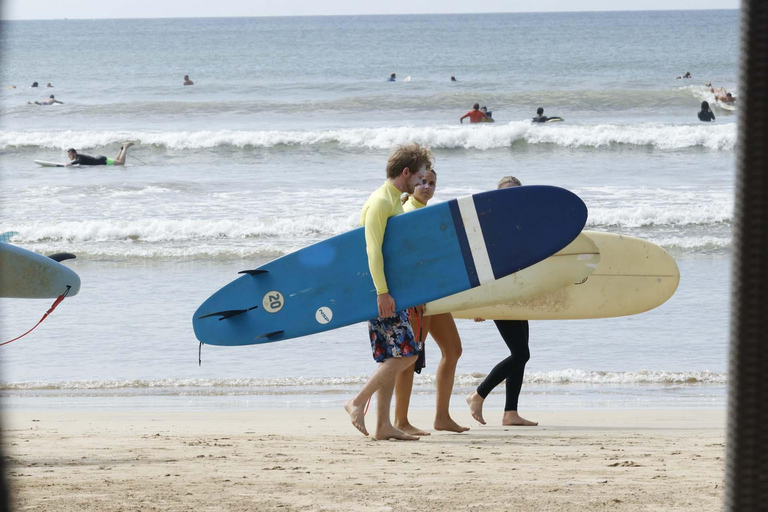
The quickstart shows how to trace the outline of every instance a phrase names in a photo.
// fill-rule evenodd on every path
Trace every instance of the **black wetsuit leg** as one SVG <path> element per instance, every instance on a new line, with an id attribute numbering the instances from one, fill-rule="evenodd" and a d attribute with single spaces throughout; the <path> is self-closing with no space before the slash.
<path id="1" fill-rule="evenodd" d="M 511 352 L 510 356 L 499 363 L 494 367 L 477 389 L 477 393 L 485 399 L 492 390 L 506 379 L 506 398 L 505 411 L 517 411 L 519 394 L 522 386 L 525 365 L 530 358 L 529 343 L 529 328 L 528 321 L 502 320 L 495 322 L 500 334 Z"/>

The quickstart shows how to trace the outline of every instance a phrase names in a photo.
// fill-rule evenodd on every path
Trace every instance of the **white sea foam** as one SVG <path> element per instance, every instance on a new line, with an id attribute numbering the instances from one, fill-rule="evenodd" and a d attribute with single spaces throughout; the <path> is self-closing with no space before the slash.
<path id="1" fill-rule="evenodd" d="M 60 392 L 84 391 L 131 390 L 135 393 L 145 392 L 175 394 L 234 394 L 267 392 L 288 394 L 305 393 L 309 390 L 319 391 L 361 386 L 370 376 L 362 374 L 332 377 L 308 377 L 205 379 L 107 380 L 61 381 L 48 382 L 42 381 L 6 382 L 0 383 L 0 392 L 9 393 L 24 391 L 37 391 Z M 625 372 L 593 371 L 566 369 L 548 372 L 528 372 L 524 381 L 529 384 L 560 386 L 574 384 L 607 385 L 726 385 L 727 374 L 704 370 L 675 372 L 642 370 Z M 487 375 L 480 373 L 458 374 L 455 381 L 457 386 L 477 386 Z M 415 386 L 435 387 L 435 375 L 430 374 L 415 375 Z"/>
<path id="2" fill-rule="evenodd" d="M 62 131 L 42 132 L 0 131 L 0 149 L 29 147 L 59 149 L 73 147 L 88 149 L 114 145 L 124 140 L 135 140 L 140 144 L 175 150 L 220 148 L 271 148 L 281 146 L 310 146 L 331 144 L 352 148 L 387 149 L 395 145 L 415 141 L 436 149 L 474 149 L 485 150 L 508 147 L 516 143 L 539 144 L 552 144 L 564 147 L 609 147 L 618 145 L 648 146 L 666 150 L 700 147 L 716 150 L 733 150 L 736 143 L 736 124 L 710 125 L 676 125 L 656 123 L 583 125 L 569 124 L 536 126 L 528 122 L 513 122 L 508 124 L 473 126 L 453 126 L 362 128 L 316 131 L 234 131 L 230 130 L 206 131 L 117 132 L 113 131 Z"/>

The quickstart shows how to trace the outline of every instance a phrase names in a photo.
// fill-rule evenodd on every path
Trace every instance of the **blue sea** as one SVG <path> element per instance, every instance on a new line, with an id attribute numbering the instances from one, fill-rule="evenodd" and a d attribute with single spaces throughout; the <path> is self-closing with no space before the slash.
<path id="1" fill-rule="evenodd" d="M 597 320 L 531 322 L 531 350 L 520 410 L 603 408 L 723 408 L 725 403 L 737 113 L 715 107 L 716 123 L 700 123 L 695 116 L 702 101 L 716 102 L 705 81 L 738 94 L 738 10 L 519 14 L 40 21 L 2 21 L 2 67 L 0 89 L 1 231 L 18 231 L 14 244 L 46 254 L 67 251 L 78 255 L 66 264 L 83 278 L 80 295 L 67 299 L 33 334 L 0 349 L 3 406 L 30 409 L 196 409 L 337 407 L 355 393 L 374 368 L 364 323 L 284 343 L 235 348 L 203 346 L 201 367 L 190 318 L 200 303 L 241 271 L 355 227 L 362 203 L 383 181 L 386 158 L 393 146 L 415 140 L 434 149 L 439 179 L 435 202 L 494 188 L 500 177 L 514 174 L 526 184 L 558 185 L 578 193 L 589 207 L 588 229 L 642 237 L 661 245 L 676 258 L 682 275 L 678 293 L 658 309 L 637 316 Z M 462 398 L 508 353 L 492 322 L 457 321 L 465 350 L 458 367 L 454 400 L 457 419 L 465 412 Z M 21 334 L 37 322 L 52 301 L 0 299 L 0 342 Z M 32 160 L 66 161 L 66 148 L 114 158 L 124 140 L 133 140 L 127 167 L 63 169 L 37 167 Z M 438 347 L 428 340 L 426 370 L 416 380 L 413 407 L 433 408 Z M 476 101 L 492 110 L 496 124 L 472 126 L 457 121 Z M 537 106 L 566 120 L 561 124 L 530 125 Z M 52 106 L 27 105 L 52 95 L 64 103 Z M 503 385 L 486 407 L 502 408 Z M 187 73 L 196 85 L 181 85 Z M 690 70 L 693 79 L 675 79 Z"/>

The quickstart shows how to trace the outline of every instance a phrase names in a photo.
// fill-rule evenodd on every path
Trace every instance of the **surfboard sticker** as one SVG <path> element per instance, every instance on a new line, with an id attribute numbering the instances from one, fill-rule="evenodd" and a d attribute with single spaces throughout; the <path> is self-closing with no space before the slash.
<path id="1" fill-rule="evenodd" d="M 316 312 L 315 317 L 317 322 L 321 324 L 326 324 L 330 322 L 333 317 L 333 313 L 331 309 L 327 307 L 320 307 Z"/>
<path id="2" fill-rule="evenodd" d="M 270 313 L 277 313 L 282 309 L 285 302 L 283 295 L 277 290 L 273 290 L 264 295 L 262 304 L 265 310 Z"/>

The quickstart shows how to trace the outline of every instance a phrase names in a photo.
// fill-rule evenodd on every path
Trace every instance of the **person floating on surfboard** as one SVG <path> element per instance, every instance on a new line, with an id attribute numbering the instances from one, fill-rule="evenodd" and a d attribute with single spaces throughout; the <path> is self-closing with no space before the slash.
<path id="1" fill-rule="evenodd" d="M 368 320 L 369 336 L 374 360 L 380 365 L 355 397 L 347 402 L 344 407 L 350 416 L 352 424 L 364 435 L 369 435 L 364 422 L 366 403 L 377 392 L 377 422 L 374 438 L 379 439 L 419 440 L 419 438 L 397 429 L 391 422 L 390 408 L 396 375 L 408 368 L 413 368 L 420 348 L 409 321 L 407 310 L 398 311 L 394 298 L 390 295 L 385 274 L 382 247 L 388 218 L 404 212 L 400 199 L 402 193 L 413 193 L 416 186 L 424 180 L 427 167 L 432 167 L 433 156 L 430 150 L 414 143 L 397 148 L 388 159 L 386 169 L 387 181 L 367 199 L 361 212 L 360 224 L 364 227 L 369 270 L 377 293 L 377 306 L 379 317 Z"/>
<path id="2" fill-rule="evenodd" d="M 54 95 L 50 95 L 49 98 L 40 102 L 37 101 L 33 102 L 26 102 L 29 104 L 41 105 L 42 106 L 47 105 L 60 104 L 64 104 L 64 103 L 58 100 L 56 100 Z"/>
<path id="3" fill-rule="evenodd" d="M 692 76 L 690 72 L 688 70 L 687 72 L 680 76 L 677 76 L 676 79 L 688 79 L 692 78 Z"/>
<path id="4" fill-rule="evenodd" d="M 461 340 L 453 317 L 449 312 L 437 315 L 415 318 L 411 314 L 411 326 L 418 325 L 415 332 L 419 342 L 425 343 L 427 334 L 431 334 L 441 351 L 441 356 L 436 373 L 436 411 L 433 426 L 435 430 L 458 432 L 468 432 L 469 428 L 458 424 L 451 418 L 449 409 L 457 364 L 462 352 Z M 395 427 L 411 435 L 424 436 L 430 433 L 412 426 L 408 418 L 408 411 L 412 389 L 414 372 L 419 373 L 424 365 L 423 350 L 414 368 L 408 367 L 398 375 L 395 382 L 395 412 L 394 423 Z M 430 168 L 426 171 L 425 180 L 414 190 L 413 194 L 404 198 L 403 209 L 405 213 L 425 207 L 434 194 L 436 186 L 437 175 L 434 169 Z"/>
<path id="5" fill-rule="evenodd" d="M 709 87 L 710 91 L 714 94 L 717 101 L 723 103 L 731 104 L 736 102 L 736 98 L 730 93 L 726 91 L 724 87 L 722 87 L 715 89 L 709 81 L 708 83 L 704 84 Z"/>
<path id="6" fill-rule="evenodd" d="M 539 107 L 536 113 L 537 115 L 532 119 L 532 123 L 543 123 L 553 121 L 563 121 L 562 117 L 548 117 L 543 115 L 544 111 L 543 107 Z"/>
<path id="7" fill-rule="evenodd" d="M 496 320 L 495 324 L 499 332 L 510 351 L 511 355 L 497 364 L 476 389 L 466 397 L 472 417 L 482 424 L 486 424 L 482 412 L 484 400 L 497 385 L 506 380 L 506 402 L 502 422 L 503 426 L 536 426 L 539 422 L 533 422 L 521 417 L 518 413 L 518 400 L 522 385 L 525 366 L 530 357 L 529 344 L 529 326 L 527 320 Z M 521 182 L 513 176 L 506 176 L 500 180 L 497 189 L 521 186 Z M 485 318 L 475 318 L 475 322 L 483 322 Z"/>
<path id="8" fill-rule="evenodd" d="M 114 160 L 102 155 L 96 157 L 85 154 L 80 154 L 73 148 L 68 149 L 67 154 L 71 161 L 65 165 L 67 166 L 74 166 L 78 165 L 83 166 L 97 166 L 101 165 L 112 166 L 124 166 L 128 147 L 134 146 L 134 142 L 124 142 Z"/>
<path id="9" fill-rule="evenodd" d="M 492 121 L 485 113 L 481 111 L 479 103 L 475 103 L 472 110 L 468 112 L 460 118 L 460 123 L 464 124 L 463 123 L 463 119 L 469 117 L 471 124 L 483 122 L 488 122 Z"/>
<path id="10" fill-rule="evenodd" d="M 715 121 L 715 115 L 711 110 L 708 101 L 702 101 L 701 105 L 701 109 L 698 113 L 698 119 L 703 122 L 710 122 Z"/>

